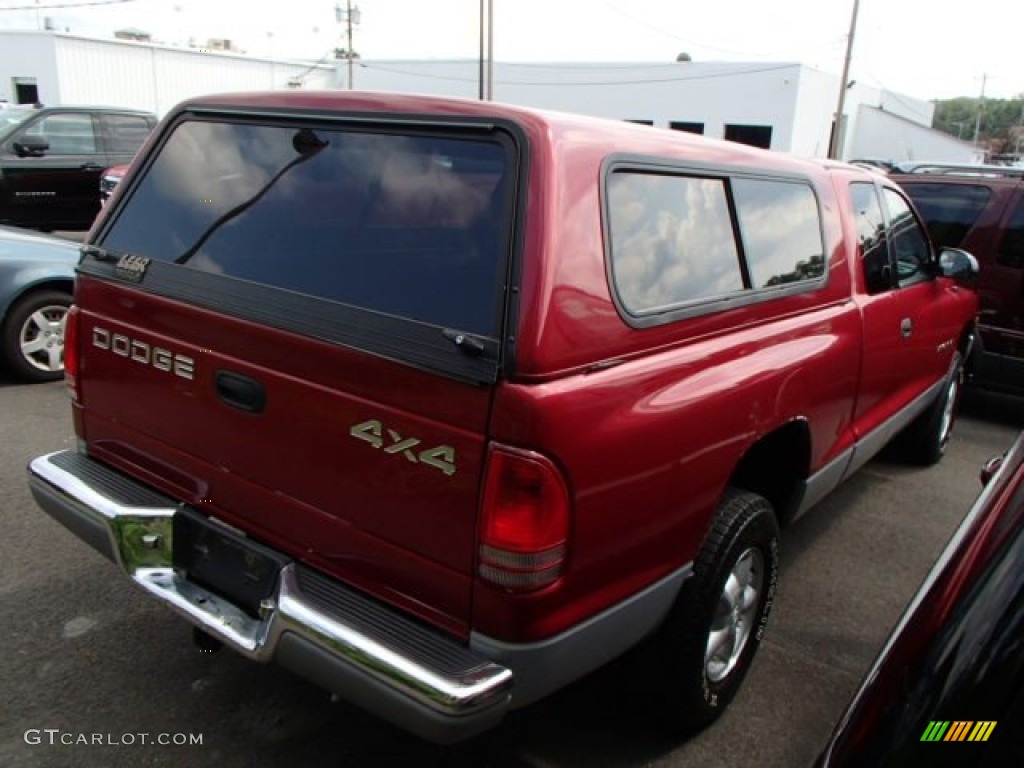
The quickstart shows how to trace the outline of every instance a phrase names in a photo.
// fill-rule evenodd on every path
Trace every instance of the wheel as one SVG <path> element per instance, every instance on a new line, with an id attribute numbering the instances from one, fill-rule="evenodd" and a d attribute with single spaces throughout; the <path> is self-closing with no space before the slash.
<path id="1" fill-rule="evenodd" d="M 958 350 L 954 355 L 950 373 L 944 383 L 943 388 L 933 404 L 906 429 L 899 439 L 898 447 L 901 455 L 908 461 L 927 466 L 937 463 L 943 457 L 953 432 L 956 410 L 964 381 L 964 367 L 961 355 Z"/>
<path id="2" fill-rule="evenodd" d="M 9 309 L 2 331 L 2 353 L 12 372 L 23 380 L 40 382 L 57 380 L 63 377 L 64 328 L 68 309 L 73 300 L 69 294 L 53 290 L 44 290 L 25 295 Z"/>
<path id="3" fill-rule="evenodd" d="M 690 734 L 714 721 L 734 697 L 749 668 L 764 633 L 774 600 L 779 568 L 778 524 L 770 502 L 758 495 L 737 489 L 727 490 L 687 582 L 669 616 L 655 639 L 659 687 L 655 699 L 659 714 L 673 730 Z"/>

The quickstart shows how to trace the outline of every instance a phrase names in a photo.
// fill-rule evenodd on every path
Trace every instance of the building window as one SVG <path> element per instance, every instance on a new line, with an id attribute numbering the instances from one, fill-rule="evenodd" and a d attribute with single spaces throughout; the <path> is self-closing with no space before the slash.
<path id="1" fill-rule="evenodd" d="M 772 133 L 772 126 L 726 124 L 724 138 L 727 140 L 765 149 L 770 149 Z"/>
<path id="2" fill-rule="evenodd" d="M 23 77 L 15 77 L 12 82 L 14 90 L 15 100 L 15 104 L 35 104 L 39 102 L 39 96 L 37 82 L 35 78 Z"/>
<path id="3" fill-rule="evenodd" d="M 680 131 L 701 135 L 703 135 L 705 131 L 705 126 L 703 122 L 670 121 L 669 125 L 670 129 Z"/>

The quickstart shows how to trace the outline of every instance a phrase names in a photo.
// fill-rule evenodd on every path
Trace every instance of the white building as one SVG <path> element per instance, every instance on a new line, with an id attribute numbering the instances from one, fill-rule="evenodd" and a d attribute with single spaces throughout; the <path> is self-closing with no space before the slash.
<path id="1" fill-rule="evenodd" d="M 828 154 L 840 78 L 796 63 L 679 62 L 657 64 L 537 63 L 494 63 L 493 68 L 494 97 L 498 101 L 639 122 L 741 141 L 799 155 L 823 157 Z M 161 116 L 183 99 L 206 93 L 290 88 L 346 88 L 348 61 L 312 64 L 255 57 L 223 51 L 174 47 L 146 42 L 89 38 L 51 31 L 0 31 L 0 99 L 13 103 L 98 104 L 150 110 Z M 891 160 L 936 160 L 970 162 L 978 158 L 973 146 L 931 129 L 934 103 L 854 83 L 846 90 L 842 158 L 870 157 Z M 479 64 L 475 61 L 354 61 L 353 78 L 355 88 L 478 98 Z"/>
<path id="2" fill-rule="evenodd" d="M 161 116 L 179 102 L 197 95 L 216 92 L 279 89 L 291 87 L 330 88 L 336 84 L 334 64 L 312 64 L 255 57 L 224 51 L 174 47 L 146 42 L 91 38 L 49 31 L 0 31 L 0 99 L 12 104 L 41 102 L 47 105 L 69 105 L 92 104 L 149 110 Z"/>
<path id="3" fill-rule="evenodd" d="M 838 96 L 839 77 L 795 63 L 682 62 L 658 64 L 577 64 L 497 63 L 493 64 L 493 94 L 497 101 L 647 123 L 657 127 L 694 131 L 711 137 L 733 139 L 803 156 L 827 157 Z M 870 157 L 899 161 L 920 159 L 971 162 L 978 156 L 973 146 L 931 128 L 934 103 L 854 83 L 847 90 L 844 109 L 843 159 Z M 480 69 L 476 61 L 356 61 L 354 76 L 355 88 L 478 98 Z M 339 64 L 339 84 L 347 78 L 344 61 Z"/>

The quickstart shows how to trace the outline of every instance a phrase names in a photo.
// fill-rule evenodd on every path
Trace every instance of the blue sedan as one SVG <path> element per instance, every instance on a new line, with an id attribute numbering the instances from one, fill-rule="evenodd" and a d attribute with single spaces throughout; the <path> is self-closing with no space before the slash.
<path id="1" fill-rule="evenodd" d="M 22 380 L 33 381 L 48 381 L 63 377 L 64 329 L 65 320 L 72 297 L 79 246 L 75 243 L 14 228 L 0 227 L 0 356 L 6 369 Z"/>

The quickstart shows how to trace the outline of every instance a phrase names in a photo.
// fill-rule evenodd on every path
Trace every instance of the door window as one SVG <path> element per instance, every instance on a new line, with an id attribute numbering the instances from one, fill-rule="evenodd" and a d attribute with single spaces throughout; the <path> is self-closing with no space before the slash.
<path id="1" fill-rule="evenodd" d="M 927 266 L 931 258 L 931 250 L 928 238 L 905 199 L 893 190 L 885 188 L 883 194 L 890 219 L 890 240 L 895 259 L 897 283 L 901 287 L 927 279 L 929 275 Z"/>
<path id="2" fill-rule="evenodd" d="M 1024 265 L 1024 197 L 1018 203 L 1003 234 L 1002 242 L 997 251 L 997 262 L 1005 266 L 1020 268 Z"/>
<path id="3" fill-rule="evenodd" d="M 150 132 L 150 125 L 145 117 L 133 115 L 100 115 L 101 124 L 108 151 L 114 153 L 134 154 L 142 144 Z"/>
<path id="4" fill-rule="evenodd" d="M 867 183 L 853 183 L 851 187 L 851 200 L 853 205 L 862 266 L 864 272 L 866 288 L 869 294 L 875 294 L 893 288 L 892 270 L 889 257 L 884 219 L 875 186 Z"/>
<path id="5" fill-rule="evenodd" d="M 97 152 L 96 139 L 91 116 L 85 113 L 60 113 L 47 116 L 27 129 L 25 135 L 47 139 L 49 146 L 48 155 L 93 154 Z"/>

